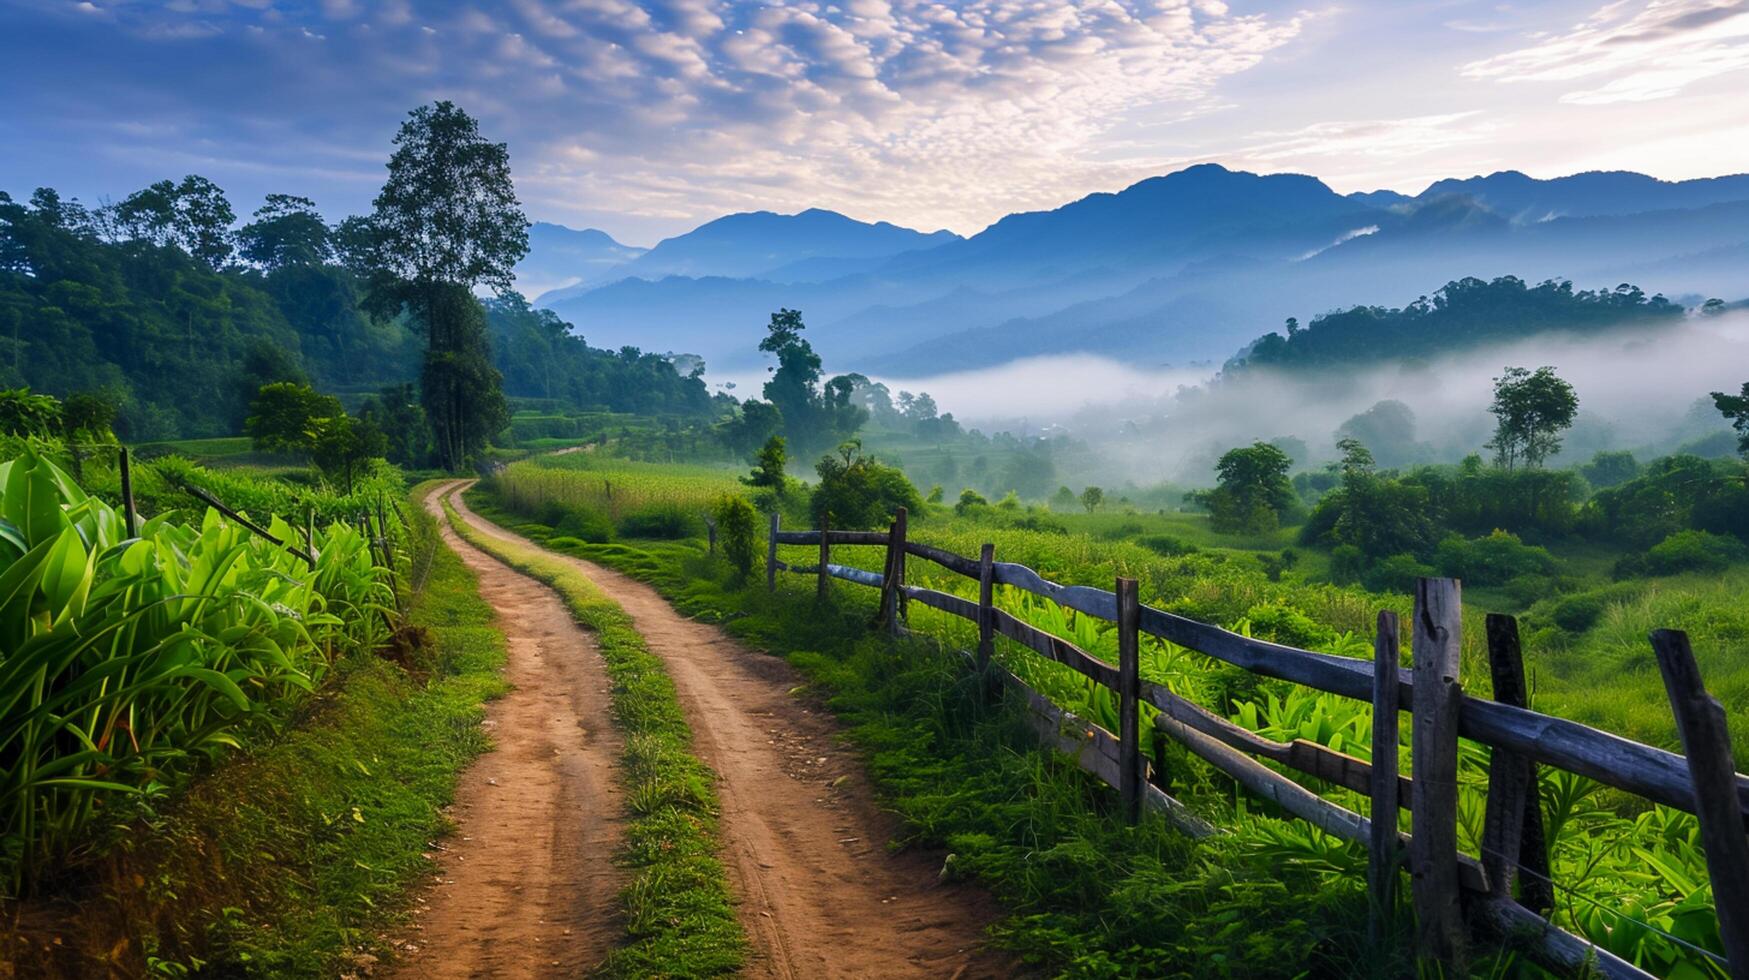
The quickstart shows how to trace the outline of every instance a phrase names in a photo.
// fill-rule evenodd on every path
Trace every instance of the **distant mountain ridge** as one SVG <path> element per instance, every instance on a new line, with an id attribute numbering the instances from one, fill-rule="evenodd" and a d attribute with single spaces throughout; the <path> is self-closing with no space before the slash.
<path id="1" fill-rule="evenodd" d="M 514 270 L 520 291 L 532 296 L 578 284 L 601 284 L 612 270 L 639 257 L 646 249 L 621 244 L 605 232 L 595 229 L 575 229 L 548 222 L 536 222 L 529 229 L 530 251 Z"/>
<path id="2" fill-rule="evenodd" d="M 1297 174 L 1262 175 L 1206 164 L 1138 182 L 1117 192 L 1092 194 L 1053 209 L 1008 215 L 969 238 L 866 223 L 816 209 L 793 215 L 753 212 L 725 217 L 663 243 L 612 271 L 611 280 L 559 290 L 540 299 L 597 343 L 699 352 L 716 368 L 746 369 L 762 362 L 754 349 L 768 314 L 783 305 L 803 310 L 816 348 L 836 368 L 911 377 L 994 364 L 1043 353 L 1081 351 L 1182 362 L 1222 357 L 1292 315 L 1305 319 L 1354 304 L 1385 303 L 1467 277 L 1565 278 L 1581 289 L 1612 288 L 1624 280 L 1667 295 L 1749 296 L 1749 174 L 1674 182 L 1614 171 L 1539 180 L 1514 171 L 1435 182 L 1415 197 L 1384 191 L 1341 195 L 1316 178 Z"/>

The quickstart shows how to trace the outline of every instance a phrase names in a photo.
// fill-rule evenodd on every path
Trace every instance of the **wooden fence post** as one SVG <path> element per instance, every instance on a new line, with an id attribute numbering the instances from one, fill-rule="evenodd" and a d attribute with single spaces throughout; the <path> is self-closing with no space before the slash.
<path id="1" fill-rule="evenodd" d="M 766 565 L 768 592 L 775 593 L 776 588 L 778 535 L 780 528 L 780 515 L 774 510 L 769 514 L 767 561 Z"/>
<path id="2" fill-rule="evenodd" d="M 905 606 L 903 591 L 905 581 L 907 524 L 907 509 L 901 506 L 896 511 L 889 538 L 889 553 L 886 585 L 890 607 L 887 611 L 888 625 L 893 635 L 898 636 L 904 632 Z"/>
<path id="3" fill-rule="evenodd" d="M 1417 583 L 1414 607 L 1413 646 L 1412 838 L 1411 849 L 1412 892 L 1417 916 L 1417 956 L 1443 968 L 1448 976 L 1465 974 L 1464 932 L 1457 867 L 1457 744 L 1460 701 L 1461 593 L 1458 581 L 1447 578 L 1421 578 Z"/>
<path id="4" fill-rule="evenodd" d="M 1676 720 L 1687 760 L 1720 932 L 1733 977 L 1749 976 L 1749 839 L 1746 835 L 1736 785 L 1736 769 L 1724 711 L 1720 703 L 1706 692 L 1685 631 L 1655 630 L 1650 637 Z"/>
<path id="5" fill-rule="evenodd" d="M 119 453 L 119 463 L 120 489 L 124 511 L 125 538 L 135 537 L 137 525 L 137 515 L 132 488 L 129 450 L 125 447 L 121 447 Z"/>
<path id="6" fill-rule="evenodd" d="M 978 641 L 976 659 L 978 673 L 985 681 L 983 693 L 987 700 L 995 691 L 989 682 L 989 669 L 993 658 L 994 640 L 993 570 L 994 558 L 994 543 L 986 543 L 981 546 L 979 565 L 979 580 Z"/>
<path id="7" fill-rule="evenodd" d="M 1374 945 L 1384 942 L 1387 924 L 1394 915 L 1396 887 L 1400 862 L 1398 756 L 1399 732 L 1400 643 L 1398 618 L 1393 611 L 1380 611 L 1375 635 L 1371 769 L 1370 773 L 1369 908 L 1369 938 Z"/>
<path id="8" fill-rule="evenodd" d="M 705 521 L 707 529 L 708 551 L 709 556 L 714 557 L 717 549 L 717 526 L 716 521 L 712 518 L 706 516 Z"/>
<path id="9" fill-rule="evenodd" d="M 817 599 L 824 600 L 828 597 L 830 577 L 827 568 L 830 558 L 829 535 L 830 531 L 829 517 L 826 513 L 822 513 L 819 524 L 820 539 L 819 544 L 819 556 L 817 574 Z"/>
<path id="10" fill-rule="evenodd" d="M 1118 576 L 1116 583 L 1119 643 L 1119 765 L 1121 800 L 1126 820 L 1133 825 L 1139 820 L 1144 772 L 1140 742 L 1139 709 L 1140 686 L 1139 675 L 1139 632 L 1140 610 L 1137 580 Z"/>
<path id="11" fill-rule="evenodd" d="M 1520 885 L 1521 905 L 1544 915 L 1554 906 L 1535 764 L 1508 749 L 1496 747 L 1491 750 L 1488 791 L 1481 858 L 1493 895 L 1510 899 L 1520 867 L 1528 873 Z M 1516 618 L 1489 613 L 1486 622 L 1493 701 L 1528 709 L 1528 695 Z"/>

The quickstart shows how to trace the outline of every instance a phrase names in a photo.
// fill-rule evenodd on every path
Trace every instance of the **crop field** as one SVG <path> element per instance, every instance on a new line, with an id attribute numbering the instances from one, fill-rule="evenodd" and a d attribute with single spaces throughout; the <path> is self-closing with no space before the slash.
<path id="1" fill-rule="evenodd" d="M 633 536 L 678 537 L 702 527 L 702 517 L 721 496 L 742 489 L 733 472 L 720 468 L 649 463 L 599 457 L 584 451 L 512 463 L 493 482 L 520 513 L 540 514 L 551 508 L 602 518 Z M 588 533 L 575 535 L 589 540 Z"/>

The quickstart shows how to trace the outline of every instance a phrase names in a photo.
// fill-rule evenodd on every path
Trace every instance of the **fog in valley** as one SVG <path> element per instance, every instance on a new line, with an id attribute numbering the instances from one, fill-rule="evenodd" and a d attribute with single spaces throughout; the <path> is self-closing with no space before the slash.
<path id="1" fill-rule="evenodd" d="M 927 391 L 966 427 L 1030 437 L 1067 436 L 1092 450 L 1089 471 L 1061 472 L 1071 482 L 1206 484 L 1212 482 L 1214 462 L 1224 450 L 1255 441 L 1282 440 L 1299 467 L 1315 467 L 1335 458 L 1338 429 L 1362 439 L 1385 467 L 1454 461 L 1485 448 L 1494 424 L 1488 410 L 1494 380 L 1506 366 L 1551 366 L 1577 389 L 1581 409 L 1554 466 L 1585 460 L 1598 450 L 1631 450 L 1645 459 L 1730 430 L 1706 397 L 1709 391 L 1735 391 L 1749 357 L 1749 311 L 1716 316 L 1690 316 L 1671 326 L 1584 334 L 1550 334 L 1425 361 L 1392 361 L 1370 370 L 1351 363 L 1326 369 L 1222 369 L 1217 365 L 1145 367 L 1087 354 L 1031 358 L 988 369 L 918 378 L 876 378 L 894 391 Z"/>

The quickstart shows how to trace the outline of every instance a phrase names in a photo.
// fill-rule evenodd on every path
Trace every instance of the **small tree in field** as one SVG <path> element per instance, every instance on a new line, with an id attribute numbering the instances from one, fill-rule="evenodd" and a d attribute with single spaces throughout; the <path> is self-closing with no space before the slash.
<path id="1" fill-rule="evenodd" d="M 308 385 L 289 382 L 277 382 L 262 386 L 250 404 L 250 413 L 245 423 L 245 433 L 251 437 L 255 450 L 267 452 L 301 454 L 310 452 L 314 446 L 316 421 L 344 414 L 337 398 L 317 393 Z"/>
<path id="2" fill-rule="evenodd" d="M 734 571 L 737 582 L 744 581 L 750 575 L 757 551 L 755 536 L 759 517 L 750 502 L 738 495 L 724 495 L 713 509 L 725 557 Z"/>
<path id="3" fill-rule="evenodd" d="M 1521 460 L 1528 468 L 1538 468 L 1561 448 L 1560 433 L 1571 426 L 1576 415 L 1578 400 L 1573 387 L 1555 374 L 1552 367 L 1545 366 L 1533 371 L 1519 367 L 1508 367 L 1495 381 L 1494 398 L 1489 410 L 1497 417 L 1496 433 L 1487 446 L 1495 451 L 1497 464 L 1510 470 Z"/>
<path id="4" fill-rule="evenodd" d="M 1080 501 L 1086 512 L 1090 514 L 1096 511 L 1103 505 L 1105 496 L 1103 489 L 1097 486 L 1090 485 L 1085 487 L 1080 496 Z"/>
<path id="5" fill-rule="evenodd" d="M 1258 442 L 1251 446 L 1231 449 L 1217 463 L 1217 488 L 1197 497 L 1209 507 L 1213 529 L 1228 533 L 1264 533 L 1275 530 L 1293 507 L 1295 496 L 1288 474 L 1292 461 L 1281 449 L 1268 443 Z"/>
<path id="6" fill-rule="evenodd" d="M 755 456 L 755 464 L 749 476 L 743 478 L 743 483 L 756 488 L 767 488 L 779 496 L 783 494 L 786 484 L 785 466 L 787 461 L 786 440 L 782 435 L 771 435 Z"/>

